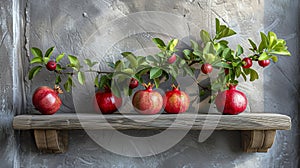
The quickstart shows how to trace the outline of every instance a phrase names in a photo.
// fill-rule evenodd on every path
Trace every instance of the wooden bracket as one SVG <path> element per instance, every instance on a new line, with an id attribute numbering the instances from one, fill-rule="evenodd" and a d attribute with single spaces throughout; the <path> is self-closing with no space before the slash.
<path id="1" fill-rule="evenodd" d="M 68 142 L 68 132 L 66 131 L 53 130 L 49 130 L 35 129 L 34 131 L 34 135 L 37 148 L 42 151 L 48 153 L 63 153 L 67 150 Z"/>
<path id="2" fill-rule="evenodd" d="M 274 139 L 275 141 L 276 130 L 252 130 L 248 131 L 243 131 L 241 132 L 242 140 L 242 144 L 244 152 L 268 152 L 268 149 L 273 145 Z"/>

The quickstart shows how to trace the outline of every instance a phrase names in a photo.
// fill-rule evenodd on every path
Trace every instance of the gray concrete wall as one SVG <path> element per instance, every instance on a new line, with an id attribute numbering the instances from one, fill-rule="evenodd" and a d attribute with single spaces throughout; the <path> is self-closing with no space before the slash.
<path id="1" fill-rule="evenodd" d="M 299 117 L 298 113 L 299 95 L 299 27 L 299 0 L 261 0 L 256 1 L 246 0 L 242 1 L 236 0 L 227 1 L 213 0 L 120 0 L 94 0 L 90 1 L 74 0 L 48 0 L 10 1 L 0 0 L 1 23 L 0 32 L 0 80 L 1 86 L 0 135 L 0 155 L 1 167 L 262 167 L 298 167 L 299 155 Z M 132 158 L 114 154 L 104 149 L 93 141 L 84 131 L 70 131 L 70 145 L 67 153 L 55 155 L 44 154 L 37 151 L 31 132 L 14 132 L 11 126 L 12 116 L 21 113 L 26 113 L 32 109 L 31 96 L 35 88 L 42 85 L 50 85 L 52 76 L 43 71 L 34 81 L 28 81 L 24 74 L 28 72 L 29 47 L 38 47 L 44 50 L 51 46 L 57 46 L 56 54 L 63 52 L 85 56 L 91 54 L 98 55 L 101 50 L 88 53 L 80 52 L 93 40 L 110 32 L 112 39 L 97 39 L 104 43 L 98 44 L 103 48 L 108 48 L 106 56 L 97 57 L 98 61 L 115 60 L 120 58 L 117 53 L 128 50 L 133 51 L 145 48 L 141 53 L 146 52 L 151 38 L 157 36 L 167 39 L 178 35 L 182 41 L 186 41 L 190 38 L 197 38 L 199 29 L 204 28 L 212 32 L 215 17 L 221 18 L 229 24 L 239 35 L 229 40 L 234 44 L 239 43 L 246 45 L 248 36 L 257 41 L 259 41 L 259 31 L 273 31 L 286 40 L 293 56 L 289 58 L 280 58 L 279 64 L 273 64 L 260 72 L 264 74 L 262 79 L 251 84 L 245 83 L 241 84 L 240 89 L 246 93 L 250 101 L 248 111 L 261 111 L 279 113 L 291 116 L 293 126 L 291 131 L 278 131 L 274 145 L 268 153 L 245 153 L 241 152 L 239 132 L 214 132 L 212 136 L 203 143 L 197 143 L 199 132 L 192 131 L 174 147 L 160 154 L 153 156 L 137 158 Z M 130 37 L 125 36 L 136 28 L 127 29 L 117 28 L 126 16 L 147 11 L 155 11 L 163 16 L 181 18 L 188 21 L 188 24 L 166 19 L 159 24 L 152 24 L 150 29 L 162 29 L 168 32 L 154 33 L 141 33 L 131 32 Z M 64 103 L 60 113 L 74 111 L 71 94 L 64 94 L 62 98 Z M 128 133 L 140 136 L 148 134 L 150 132 L 128 131 Z M 98 30 L 102 31 L 95 36 L 91 35 Z M 189 26 L 190 32 L 185 31 Z M 105 68 L 104 63 L 100 67 Z"/>

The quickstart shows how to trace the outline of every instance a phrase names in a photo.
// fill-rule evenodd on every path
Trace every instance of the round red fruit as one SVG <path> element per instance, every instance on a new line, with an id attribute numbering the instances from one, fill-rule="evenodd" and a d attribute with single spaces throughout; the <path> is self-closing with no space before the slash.
<path id="1" fill-rule="evenodd" d="M 132 89 L 136 88 L 139 84 L 138 80 L 134 78 L 133 77 L 130 81 L 129 88 Z"/>
<path id="2" fill-rule="evenodd" d="M 55 61 L 50 61 L 46 64 L 46 68 L 50 71 L 54 71 L 55 70 L 57 65 Z"/>
<path id="3" fill-rule="evenodd" d="M 95 97 L 95 108 L 97 112 L 100 108 L 100 110 L 102 113 L 103 114 L 110 114 L 117 111 L 120 106 L 121 108 L 122 102 L 122 98 L 120 98 L 112 94 L 111 90 L 109 88 L 105 88 L 105 91 L 100 91 L 96 92 Z"/>
<path id="4" fill-rule="evenodd" d="M 228 68 L 224 68 L 224 72 L 226 76 L 227 75 L 229 74 L 229 69 Z"/>
<path id="5" fill-rule="evenodd" d="M 238 114 L 242 112 L 246 109 L 247 105 L 247 101 L 248 103 L 246 96 L 243 92 L 236 90 L 236 85 L 231 85 L 229 89 L 230 90 L 222 91 L 224 92 L 219 92 L 215 100 L 215 103 L 218 111 L 223 113 L 224 114 L 229 114 L 234 115 Z"/>
<path id="6" fill-rule="evenodd" d="M 252 65 L 252 59 L 247 57 L 246 59 L 245 57 L 242 61 L 243 65 L 242 67 L 246 69 L 251 67 Z"/>
<path id="7" fill-rule="evenodd" d="M 165 109 L 164 109 L 167 113 L 176 114 L 185 112 L 188 110 L 190 103 L 190 99 L 188 95 L 184 92 L 179 90 L 174 84 L 173 86 L 173 90 L 169 91 L 166 92 L 164 97 L 163 100 Z"/>
<path id="8" fill-rule="evenodd" d="M 258 61 L 258 63 L 261 67 L 265 67 L 269 65 L 270 64 L 270 60 L 260 60 L 262 61 Z"/>
<path id="9" fill-rule="evenodd" d="M 177 59 L 176 54 L 173 54 L 172 56 L 168 58 L 168 62 L 169 64 L 173 64 L 176 60 Z"/>
<path id="10" fill-rule="evenodd" d="M 60 98 L 59 98 L 58 94 L 62 92 L 59 87 L 56 86 L 54 90 L 53 89 L 46 86 L 42 86 L 38 88 L 37 88 L 34 93 L 32 98 L 32 102 L 34 106 L 37 110 L 43 114 L 47 115 L 51 115 L 55 113 L 59 110 L 62 103 Z"/>
<path id="11" fill-rule="evenodd" d="M 201 66 L 201 70 L 204 74 L 208 74 L 212 72 L 213 68 L 211 64 L 207 63 L 206 63 Z"/>
<path id="12" fill-rule="evenodd" d="M 144 85 L 146 89 L 144 90 L 140 90 L 135 93 L 132 100 L 132 103 L 136 111 L 141 114 L 150 115 L 159 113 L 161 111 L 163 104 L 163 99 L 160 93 L 152 89 L 153 85 L 151 84 L 145 85 L 147 84 L 142 84 Z"/>

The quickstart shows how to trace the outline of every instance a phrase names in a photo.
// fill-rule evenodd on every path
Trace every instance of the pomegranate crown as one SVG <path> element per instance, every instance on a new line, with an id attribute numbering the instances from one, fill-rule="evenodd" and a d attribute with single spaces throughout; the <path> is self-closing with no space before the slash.
<path id="1" fill-rule="evenodd" d="M 179 90 L 180 85 L 178 83 L 177 87 L 175 84 L 172 84 L 171 86 L 173 90 Z"/>
<path id="2" fill-rule="evenodd" d="M 154 86 L 155 85 L 149 82 L 148 84 L 143 83 L 142 85 L 147 89 L 152 89 Z"/>
<path id="3" fill-rule="evenodd" d="M 59 87 L 61 86 L 55 85 L 54 87 L 54 91 L 58 94 L 62 94 L 63 92 L 61 88 Z"/>

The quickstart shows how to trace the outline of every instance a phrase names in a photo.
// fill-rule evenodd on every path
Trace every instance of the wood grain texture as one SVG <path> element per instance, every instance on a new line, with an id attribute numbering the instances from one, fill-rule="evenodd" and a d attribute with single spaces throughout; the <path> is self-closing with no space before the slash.
<path id="1" fill-rule="evenodd" d="M 41 151 L 42 151 L 46 153 L 63 153 L 67 150 L 68 142 L 68 134 L 66 131 L 50 130 L 44 130 L 36 129 L 38 130 L 34 130 L 34 135 L 37 148 Z"/>
<path id="2" fill-rule="evenodd" d="M 281 114 L 261 113 L 243 113 L 239 115 L 229 115 L 193 114 L 187 114 L 171 115 L 167 114 L 155 115 L 136 115 L 134 114 L 125 116 L 120 114 L 105 115 L 97 114 L 82 114 L 71 113 L 67 114 L 41 115 L 21 115 L 14 117 L 13 125 L 14 129 L 20 130 L 41 129 L 69 130 L 76 129 L 92 129 L 90 130 L 104 129 L 167 129 L 165 128 L 174 129 L 210 130 L 287 130 L 291 128 L 291 122 L 290 117 Z"/>

